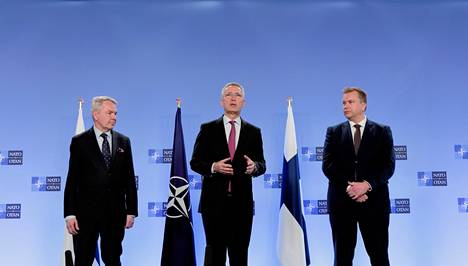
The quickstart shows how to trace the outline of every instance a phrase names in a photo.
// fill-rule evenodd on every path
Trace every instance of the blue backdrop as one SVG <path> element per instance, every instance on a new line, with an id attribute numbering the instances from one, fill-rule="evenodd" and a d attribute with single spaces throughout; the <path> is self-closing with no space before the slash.
<path id="1" fill-rule="evenodd" d="M 94 95 L 111 95 L 120 102 L 117 129 L 131 138 L 136 172 L 139 182 L 139 216 L 134 229 L 127 231 L 122 259 L 124 265 L 159 265 L 163 240 L 164 220 L 147 208 L 167 200 L 170 164 L 154 163 L 148 153 L 172 148 L 176 97 L 182 97 L 182 119 L 188 160 L 201 123 L 222 115 L 219 99 L 221 86 L 229 81 L 238 81 L 246 87 L 246 105 L 241 116 L 262 129 L 268 176 L 259 176 L 254 182 L 256 209 L 250 251 L 250 265 L 261 266 L 278 265 L 275 249 L 280 191 L 264 179 L 281 173 L 287 96 L 292 96 L 296 123 L 304 199 L 309 213 L 306 217 L 312 266 L 332 265 L 333 253 L 328 217 L 319 210 L 326 198 L 327 181 L 321 171 L 320 152 L 327 126 L 344 121 L 341 109 L 341 89 L 348 85 L 359 86 L 368 91 L 368 118 L 391 125 L 396 147 L 401 153 L 390 186 L 393 209 L 390 227 L 390 255 L 392 264 L 400 266 L 465 265 L 468 234 L 468 166 L 463 149 L 468 150 L 467 120 L 468 78 L 468 3 L 464 1 L 100 1 L 16 1 L 0 0 L 0 154 L 3 158 L 0 167 L 0 258 L 2 265 L 35 266 L 58 265 L 63 242 L 64 222 L 62 216 L 63 187 L 67 172 L 70 140 L 74 133 L 78 109 L 77 98 L 85 98 L 84 113 L 86 127 L 91 127 L 90 100 Z M 200 215 L 195 211 L 193 215 L 197 261 L 202 265 L 205 240 Z M 35 191 L 34 181 L 61 176 L 61 191 Z M 356 265 L 370 265 L 360 238 L 355 259 Z M 194 211 L 198 206 L 200 191 L 195 188 L 190 192 Z"/>

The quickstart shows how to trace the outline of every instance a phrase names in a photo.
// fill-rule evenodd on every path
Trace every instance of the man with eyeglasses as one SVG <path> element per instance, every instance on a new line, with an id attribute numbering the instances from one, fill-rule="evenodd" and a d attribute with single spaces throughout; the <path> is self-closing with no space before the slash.
<path id="1" fill-rule="evenodd" d="M 239 83 L 231 82 L 222 87 L 220 103 L 224 110 L 223 116 L 213 121 L 201 125 L 200 131 L 196 139 L 190 164 L 192 169 L 203 176 L 201 196 L 199 210 L 202 216 L 206 239 L 206 245 L 204 265 L 225 265 L 227 252 L 229 256 L 230 266 L 242 266 L 248 264 L 248 249 L 252 226 L 254 207 L 252 184 L 252 178 L 264 174 L 266 169 L 266 164 L 264 159 L 262 138 L 260 129 L 242 119 L 240 114 L 245 102 L 245 95 L 243 87 Z"/>

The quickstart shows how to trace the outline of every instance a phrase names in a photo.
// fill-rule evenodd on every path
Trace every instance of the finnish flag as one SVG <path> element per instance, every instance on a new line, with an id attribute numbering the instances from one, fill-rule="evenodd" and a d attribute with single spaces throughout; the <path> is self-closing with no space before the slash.
<path id="1" fill-rule="evenodd" d="M 283 172 L 281 199 L 279 217 L 279 227 L 277 239 L 277 250 L 279 261 L 282 266 L 305 266 L 310 264 L 306 227 L 303 213 L 302 196 L 300 180 L 298 155 L 294 119 L 291 104 L 291 98 L 288 101 L 288 110 L 285 134 L 283 168 Z"/>

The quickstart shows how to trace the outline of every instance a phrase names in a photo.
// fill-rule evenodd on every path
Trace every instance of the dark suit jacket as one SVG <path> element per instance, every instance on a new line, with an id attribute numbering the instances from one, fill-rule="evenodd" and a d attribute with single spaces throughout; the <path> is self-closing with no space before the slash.
<path id="1" fill-rule="evenodd" d="M 238 143 L 232 163 L 234 170 L 234 176 L 225 175 L 218 173 L 211 173 L 211 168 L 213 163 L 229 157 L 229 152 L 225 130 L 222 117 L 218 119 L 201 125 L 201 128 L 195 143 L 192 158 L 190 162 L 192 170 L 202 175 L 203 179 L 200 203 L 199 208 L 199 212 L 204 213 L 217 212 L 223 210 L 225 200 L 228 187 L 228 181 L 231 180 L 231 188 L 234 205 L 234 208 L 248 214 L 253 214 L 253 205 L 252 176 L 258 176 L 263 174 L 266 169 L 266 165 L 263 153 L 263 145 L 260 129 L 241 119 L 241 128 Z M 257 170 L 251 175 L 245 174 L 246 162 L 244 155 L 246 155 L 256 163 Z"/>
<path id="2" fill-rule="evenodd" d="M 325 140 L 322 169 L 324 173 L 329 180 L 328 197 L 328 206 L 329 212 L 341 212 L 352 211 L 353 207 L 359 204 L 370 211 L 390 212 L 390 207 L 388 185 L 389 178 L 393 175 L 395 166 L 395 157 L 393 149 L 393 140 L 391 130 L 388 126 L 383 125 L 367 120 L 364 130 L 359 150 L 357 156 L 355 155 L 351 129 L 348 121 L 328 128 Z M 362 181 L 365 180 L 372 186 L 372 191 L 368 192 L 368 200 L 363 203 L 355 203 L 346 193 L 346 188 L 348 185 L 347 181 Z"/>
<path id="3" fill-rule="evenodd" d="M 129 214 L 137 216 L 137 195 L 131 148 L 129 138 L 115 131 L 112 131 L 112 160 L 110 170 L 107 169 L 94 132 L 92 128 L 74 137 L 73 136 L 70 148 L 70 153 L 69 168 L 64 195 L 64 216 L 75 215 L 78 220 L 85 218 L 94 219 L 103 215 L 121 216 Z"/>

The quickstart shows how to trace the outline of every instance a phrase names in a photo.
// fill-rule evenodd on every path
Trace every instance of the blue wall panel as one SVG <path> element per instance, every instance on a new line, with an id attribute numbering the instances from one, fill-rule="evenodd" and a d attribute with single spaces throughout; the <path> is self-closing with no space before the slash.
<path id="1" fill-rule="evenodd" d="M 0 219 L 0 257 L 3 265 L 58 265 L 63 239 L 62 198 L 68 163 L 68 147 L 76 125 L 77 98 L 85 99 L 84 112 L 86 126 L 91 127 L 90 100 L 94 95 L 111 95 L 119 101 L 118 129 L 132 139 L 136 173 L 139 177 L 139 216 L 134 229 L 127 231 L 122 259 L 124 265 L 159 265 L 165 219 L 148 217 L 148 202 L 164 202 L 168 195 L 169 164 L 149 164 L 148 149 L 171 149 L 177 96 L 182 98 L 182 118 L 188 160 L 200 124 L 219 116 L 223 113 L 219 103 L 220 88 L 227 82 L 235 80 L 245 85 L 247 102 L 242 117 L 262 128 L 268 175 L 281 173 L 287 96 L 292 96 L 299 147 L 322 147 L 327 126 L 344 121 L 341 109 L 341 89 L 347 85 L 359 86 L 368 91 L 368 117 L 392 127 L 395 144 L 407 146 L 407 160 L 399 160 L 390 187 L 392 199 L 410 199 L 410 214 L 392 214 L 390 229 L 390 255 L 393 266 L 422 266 L 461 265 L 466 261 L 467 214 L 460 211 L 457 198 L 468 198 L 468 165 L 464 159 L 456 159 L 454 145 L 468 145 L 467 101 L 468 37 L 468 5 L 462 1 L 286 1 L 24 1 L 15 3 L 0 0 L 0 152 L 4 157 L 9 150 L 23 150 L 23 165 L 0 165 L 0 204 L 21 203 L 21 219 Z M 262 175 L 253 182 L 256 207 L 250 252 L 250 264 L 255 266 L 278 265 L 275 249 L 280 189 L 265 189 Z M 333 258 L 331 235 L 327 215 L 306 215 L 312 265 L 331 265 Z M 304 200 L 326 200 L 327 181 L 321 171 L 321 163 L 300 161 Z M 62 192 L 33 192 L 31 186 L 32 176 L 61 176 Z M 418 172 L 446 171 L 448 186 L 418 186 Z M 205 240 L 200 215 L 193 211 L 198 264 L 202 265 Z M 355 265 L 370 265 L 360 238 L 355 259 Z M 200 190 L 191 190 L 194 211 L 198 206 Z"/>

